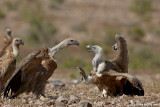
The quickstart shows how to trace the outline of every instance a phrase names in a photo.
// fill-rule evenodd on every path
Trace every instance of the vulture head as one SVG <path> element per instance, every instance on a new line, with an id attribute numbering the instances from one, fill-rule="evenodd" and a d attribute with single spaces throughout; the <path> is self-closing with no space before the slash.
<path id="1" fill-rule="evenodd" d="M 116 34 L 115 39 L 116 39 L 116 43 L 112 46 L 113 50 L 117 50 L 119 48 L 118 45 L 119 41 L 122 41 L 123 40 L 123 36 L 119 34 Z"/>
<path id="2" fill-rule="evenodd" d="M 79 42 L 76 40 L 72 38 L 69 38 L 63 41 L 67 41 L 65 42 L 69 45 L 79 45 Z"/>
<path id="3" fill-rule="evenodd" d="M 7 37 L 10 41 L 12 41 L 11 30 L 12 29 L 6 29 Z"/>
<path id="4" fill-rule="evenodd" d="M 13 53 L 14 57 L 17 57 L 19 53 L 19 45 L 24 45 L 24 41 L 23 43 L 22 39 L 18 38 L 14 38 L 12 42 Z"/>
<path id="5" fill-rule="evenodd" d="M 102 59 L 103 55 L 103 50 L 100 46 L 96 45 L 91 46 L 93 45 L 87 45 L 86 48 L 90 49 L 87 51 L 92 52 L 96 55 L 95 56 L 92 61 L 93 70 L 97 72 L 99 64 L 103 61 L 103 57 Z"/>
<path id="6" fill-rule="evenodd" d="M 103 49 L 101 47 L 97 45 L 92 45 L 94 46 L 90 45 L 87 45 L 86 48 L 90 49 L 87 51 L 92 52 L 96 54 L 101 53 L 103 53 Z"/>
<path id="7" fill-rule="evenodd" d="M 68 38 L 64 40 L 57 45 L 51 48 L 50 49 L 50 54 L 53 58 L 57 52 L 66 47 L 72 45 L 77 45 L 78 47 L 79 43 L 77 40 L 76 40 L 72 38 Z"/>

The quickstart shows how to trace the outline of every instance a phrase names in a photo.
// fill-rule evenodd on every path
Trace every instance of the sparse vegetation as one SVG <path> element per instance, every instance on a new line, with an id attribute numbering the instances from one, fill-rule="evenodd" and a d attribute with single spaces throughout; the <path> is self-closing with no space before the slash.
<path id="1" fill-rule="evenodd" d="M 8 0 L 5 2 L 5 6 L 6 6 L 8 10 L 13 11 L 13 10 L 17 10 L 19 6 L 19 2 L 21 1 L 16 1 L 12 2 L 14 1 L 8 1 Z"/>
<path id="2" fill-rule="evenodd" d="M 73 26 L 72 29 L 76 31 L 83 32 L 87 32 L 87 26 L 86 28 L 87 23 L 85 22 L 81 22 L 81 23 Z"/>
<path id="3" fill-rule="evenodd" d="M 150 68 L 154 69 L 158 68 L 158 67 L 160 63 L 160 56 L 156 54 L 150 49 L 146 47 L 141 47 L 143 48 L 139 49 L 136 51 L 132 48 L 131 50 L 131 47 L 129 51 L 130 61 L 129 66 L 133 69 L 143 69 Z"/>
<path id="4" fill-rule="evenodd" d="M 58 9 L 60 5 L 65 1 L 63 0 L 50 0 L 50 5 L 49 3 L 50 8 L 54 9 Z"/>
<path id="5" fill-rule="evenodd" d="M 50 37 L 54 36 L 54 35 L 57 31 L 56 27 L 53 25 L 51 21 L 47 20 L 45 20 L 45 14 L 42 9 L 41 6 L 41 4 L 37 3 L 37 8 L 31 6 L 29 10 L 28 7 L 29 6 L 24 7 L 22 11 L 22 13 L 24 17 L 24 19 L 28 21 L 30 25 L 30 28 L 28 30 L 28 34 L 27 41 L 31 44 L 39 43 L 43 41 L 44 43 L 48 44 L 50 40 Z M 53 40 L 52 42 L 54 42 Z M 39 12 L 40 11 L 42 12 Z"/>
<path id="6" fill-rule="evenodd" d="M 131 39 L 136 40 L 140 41 L 145 35 L 145 34 L 144 30 L 140 27 L 136 25 L 134 26 L 133 26 L 129 29 L 128 34 L 133 38 Z"/>
<path id="7" fill-rule="evenodd" d="M 85 65 L 85 61 L 84 63 L 83 59 L 71 56 L 69 57 L 63 62 L 62 61 L 61 67 L 64 68 L 76 68 L 78 66 L 84 66 Z"/>
<path id="8" fill-rule="evenodd" d="M 120 33 L 120 31 L 115 29 L 109 28 L 107 28 L 106 33 L 104 38 L 104 42 L 106 45 L 110 45 L 110 46 L 114 45 L 115 41 L 115 35 Z"/>
<path id="9" fill-rule="evenodd" d="M 133 2 L 131 6 L 131 10 L 140 15 L 142 15 L 147 14 L 147 13 L 152 11 L 153 10 L 152 7 L 152 0 L 133 0 Z"/>

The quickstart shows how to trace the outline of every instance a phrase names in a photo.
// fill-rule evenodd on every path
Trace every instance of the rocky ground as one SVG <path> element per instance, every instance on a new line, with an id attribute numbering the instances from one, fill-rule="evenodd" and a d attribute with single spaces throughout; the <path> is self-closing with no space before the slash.
<path id="1" fill-rule="evenodd" d="M 0 101 L 0 105 L 3 106 L 9 107 L 14 106 L 28 106 L 26 107 L 35 106 L 41 106 L 46 107 L 46 106 L 69 107 L 105 107 L 107 106 L 112 107 L 133 106 L 138 106 L 136 107 L 145 106 L 151 106 L 156 107 L 160 106 L 160 86 L 158 82 L 159 82 L 160 75 L 156 74 L 152 75 L 135 75 L 142 81 L 144 88 L 145 92 L 145 96 L 134 96 L 134 97 L 123 95 L 124 96 L 112 97 L 108 96 L 107 98 L 103 98 L 100 91 L 94 86 L 96 85 L 87 85 L 83 83 L 78 81 L 78 79 L 70 79 L 68 76 L 69 73 L 66 75 L 64 71 L 63 72 L 57 71 L 52 77 L 47 85 L 46 90 L 46 98 L 42 97 L 39 98 L 41 99 L 36 99 L 36 98 L 31 92 L 29 95 L 23 94 L 12 100 L 10 99 L 3 99 Z"/>

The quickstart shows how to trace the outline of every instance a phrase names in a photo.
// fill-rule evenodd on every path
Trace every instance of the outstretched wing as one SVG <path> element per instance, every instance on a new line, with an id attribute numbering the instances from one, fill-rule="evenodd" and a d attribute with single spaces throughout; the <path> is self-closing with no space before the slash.
<path id="1" fill-rule="evenodd" d="M 23 78 L 24 78 L 23 76 L 25 72 L 25 68 L 26 69 L 31 66 L 35 64 L 36 63 L 40 62 L 41 60 L 41 58 L 38 58 L 37 60 L 36 56 L 40 54 L 41 51 L 40 50 L 38 51 L 33 52 L 24 58 L 20 64 L 18 68 L 11 78 L 6 85 L 6 87 L 4 89 L 4 97 L 7 97 L 10 90 L 10 88 L 12 92 L 14 92 L 18 90 L 23 82 Z"/>

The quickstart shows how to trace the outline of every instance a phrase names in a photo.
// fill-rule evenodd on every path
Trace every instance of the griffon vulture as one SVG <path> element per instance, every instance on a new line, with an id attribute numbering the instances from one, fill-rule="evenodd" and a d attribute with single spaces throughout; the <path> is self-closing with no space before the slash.
<path id="1" fill-rule="evenodd" d="M 132 95 L 144 96 L 144 90 L 142 84 L 134 75 L 127 73 L 122 73 L 116 72 L 112 70 L 106 71 L 108 72 L 103 72 L 99 74 L 98 74 L 94 72 L 93 72 L 89 74 L 91 75 L 87 76 L 82 68 L 78 67 L 78 68 L 81 72 L 79 73 L 81 74 L 84 81 L 84 82 L 90 84 L 88 83 L 96 84 L 96 85 L 102 93 L 103 97 L 112 96 L 117 96 L 122 95 L 124 94 L 134 96 Z"/>
<path id="2" fill-rule="evenodd" d="M 10 45 L 12 41 L 11 30 L 9 29 L 6 30 L 7 35 L 5 36 L 3 40 L 3 44 L 1 48 L 0 49 L 0 57 L 3 56 L 3 55 L 5 52 L 7 48 L 8 46 L 9 48 L 9 44 Z"/>
<path id="3" fill-rule="evenodd" d="M 0 94 L 1 92 L 1 91 L 5 84 L 7 82 L 14 72 L 16 68 L 16 59 L 19 53 L 19 45 L 22 45 L 20 44 L 24 45 L 24 42 L 19 38 L 14 38 L 12 43 L 12 47 L 8 49 L 4 55 L 0 58 Z"/>
<path id="4" fill-rule="evenodd" d="M 115 37 L 117 42 L 118 47 L 118 51 L 117 49 L 118 52 L 117 55 L 114 59 L 110 60 L 103 60 L 103 50 L 100 46 L 96 45 L 92 45 L 94 46 L 90 45 L 86 46 L 89 50 L 87 51 L 92 52 L 96 55 L 95 56 L 92 61 L 93 71 L 100 72 L 98 73 L 105 71 L 109 71 L 110 69 L 118 72 L 125 73 L 123 72 L 128 72 L 128 53 L 126 41 L 124 40 L 123 36 L 117 34 Z M 116 46 L 115 44 L 114 47 Z"/>
<path id="5" fill-rule="evenodd" d="M 70 38 L 64 40 L 63 41 L 54 47 L 53 48 L 43 49 L 39 51 L 36 51 L 30 54 L 25 58 L 24 58 L 16 71 L 14 75 L 8 83 L 4 91 L 4 97 L 8 97 L 10 89 L 11 91 L 11 96 L 9 96 L 9 98 L 13 98 L 24 92 L 29 93 L 31 92 L 36 95 L 37 98 L 41 95 L 45 97 L 44 92 L 45 94 L 45 87 L 47 83 L 47 81 L 52 75 L 57 67 L 57 63 L 54 57 L 57 52 L 66 47 L 72 45 L 79 45 L 79 42 L 74 39 Z"/>

